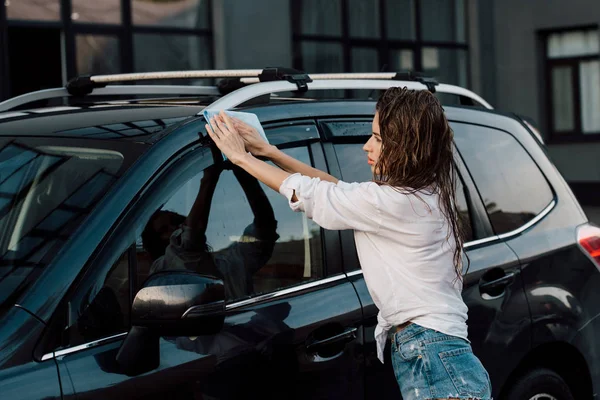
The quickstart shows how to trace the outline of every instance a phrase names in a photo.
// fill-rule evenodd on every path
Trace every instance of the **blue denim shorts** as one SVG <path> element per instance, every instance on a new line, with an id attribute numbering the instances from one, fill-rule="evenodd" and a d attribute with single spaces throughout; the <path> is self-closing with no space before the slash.
<path id="1" fill-rule="evenodd" d="M 446 399 L 450 398 L 491 400 L 491 383 L 487 372 L 480 361 L 473 353 L 469 341 L 456 337 L 447 335 L 413 323 L 397 332 L 391 331 L 392 365 L 404 400 Z"/>

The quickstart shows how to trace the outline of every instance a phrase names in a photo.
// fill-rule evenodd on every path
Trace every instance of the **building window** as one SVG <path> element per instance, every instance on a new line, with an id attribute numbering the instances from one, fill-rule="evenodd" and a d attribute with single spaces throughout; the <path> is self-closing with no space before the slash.
<path id="1" fill-rule="evenodd" d="M 30 48 L 30 41 L 37 43 L 43 39 L 40 49 L 57 48 L 61 50 L 52 52 L 52 57 L 47 57 L 45 70 L 59 71 L 49 78 L 36 74 L 32 81 L 31 74 L 25 74 L 20 66 L 29 63 L 30 52 L 11 57 L 9 71 L 0 76 L 1 84 L 7 82 L 8 88 L 0 88 L 0 97 L 12 97 L 37 88 L 46 88 L 59 86 L 75 76 L 136 72 L 200 69 L 210 69 L 214 68 L 211 0 L 0 0 L 0 6 L 6 13 L 6 19 L 0 17 L 0 31 L 7 26 L 10 32 L 8 42 L 12 48 Z M 0 49 L 0 59 L 5 58 L 5 50 Z M 205 80 L 196 80 L 192 84 L 205 84 Z M 174 83 L 161 80 L 162 84 Z"/>
<path id="2" fill-rule="evenodd" d="M 544 35 L 545 47 L 545 59 L 548 87 L 549 125 L 554 136 L 559 137 L 564 136 L 573 137 L 581 135 L 600 134 L 600 115 L 597 111 L 600 107 L 600 38 L 598 28 L 592 28 L 555 32 L 548 32 Z"/>
<path id="3" fill-rule="evenodd" d="M 328 1 L 310 0 L 292 0 L 291 14 L 293 31 L 294 55 L 294 67 L 313 73 L 340 72 L 367 72 L 412 70 L 421 71 L 438 78 L 442 82 L 464 86 L 468 86 L 467 69 L 468 47 L 466 43 L 466 9 L 464 0 L 332 0 Z"/>

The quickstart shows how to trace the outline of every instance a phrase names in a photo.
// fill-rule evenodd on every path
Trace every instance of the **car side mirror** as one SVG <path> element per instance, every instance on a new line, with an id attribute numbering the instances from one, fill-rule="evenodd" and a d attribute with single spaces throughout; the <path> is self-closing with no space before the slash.
<path id="1" fill-rule="evenodd" d="M 164 336 L 197 336 L 217 333 L 221 330 L 225 315 L 225 293 L 223 281 L 217 278 L 186 271 L 167 271 L 153 274 L 135 296 L 131 311 L 131 328 L 117 355 L 117 362 L 129 376 L 149 371 L 159 366 L 159 337 Z"/>

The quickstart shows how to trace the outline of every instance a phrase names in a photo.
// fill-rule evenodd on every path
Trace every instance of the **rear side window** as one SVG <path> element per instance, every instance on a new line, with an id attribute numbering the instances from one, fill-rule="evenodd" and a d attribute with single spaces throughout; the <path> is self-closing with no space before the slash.
<path id="1" fill-rule="evenodd" d="M 517 229 L 530 221 L 544 209 L 553 200 L 553 193 L 544 176 L 530 156 L 516 139 L 512 135 L 500 130 L 467 124 L 453 123 L 452 127 L 454 131 L 456 144 L 477 186 L 496 234 L 503 234 Z"/>

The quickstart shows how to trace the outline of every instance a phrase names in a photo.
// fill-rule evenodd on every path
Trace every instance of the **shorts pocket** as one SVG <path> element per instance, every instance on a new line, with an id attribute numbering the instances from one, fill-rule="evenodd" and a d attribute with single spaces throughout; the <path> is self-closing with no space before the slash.
<path id="1" fill-rule="evenodd" d="M 491 390 L 489 378 L 487 372 L 478 358 L 474 355 L 470 346 L 466 343 L 465 346 L 457 349 L 440 353 L 439 356 L 444 366 L 460 396 L 488 398 L 491 396 Z"/>
<path id="2" fill-rule="evenodd" d="M 397 351 L 401 358 L 405 361 L 410 361 L 421 356 L 422 352 L 422 347 L 419 340 L 414 336 L 411 337 L 404 340 L 399 340 L 396 334 L 396 345 Z"/>

